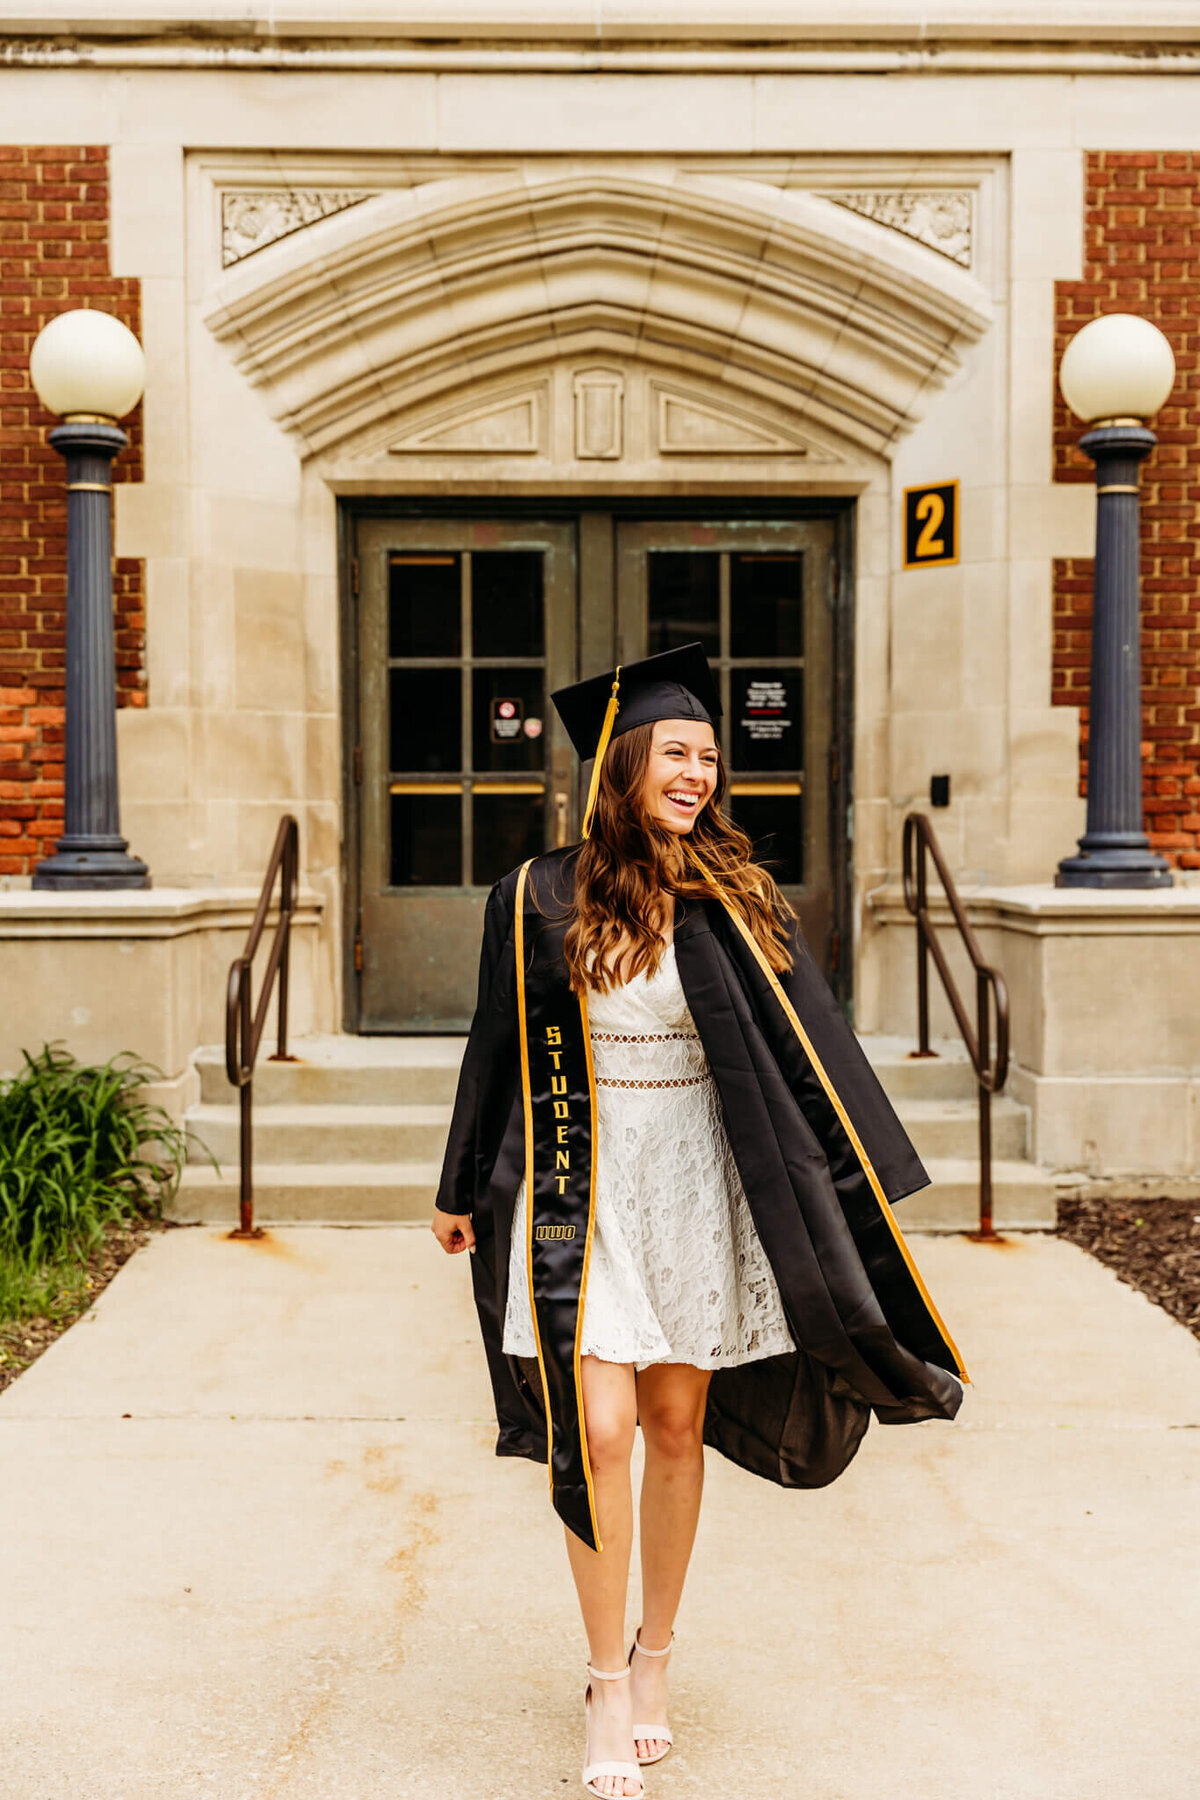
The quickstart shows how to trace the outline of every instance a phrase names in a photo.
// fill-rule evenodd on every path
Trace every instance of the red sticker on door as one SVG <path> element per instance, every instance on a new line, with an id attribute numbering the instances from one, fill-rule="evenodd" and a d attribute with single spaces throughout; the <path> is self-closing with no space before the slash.
<path id="1" fill-rule="evenodd" d="M 490 737 L 493 744 L 507 744 L 522 736 L 523 702 L 520 698 L 493 698 L 491 705 Z"/>

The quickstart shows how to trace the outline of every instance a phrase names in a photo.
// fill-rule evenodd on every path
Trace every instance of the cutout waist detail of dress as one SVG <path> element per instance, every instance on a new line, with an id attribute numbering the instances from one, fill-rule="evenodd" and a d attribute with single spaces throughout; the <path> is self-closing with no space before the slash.
<path id="1" fill-rule="evenodd" d="M 687 1005 L 675 960 L 674 945 L 669 944 L 654 974 L 641 973 L 609 992 L 589 994 L 588 1009 L 594 1073 L 598 1087 L 644 1088 L 694 1086 L 712 1079 L 708 1062 Z"/>

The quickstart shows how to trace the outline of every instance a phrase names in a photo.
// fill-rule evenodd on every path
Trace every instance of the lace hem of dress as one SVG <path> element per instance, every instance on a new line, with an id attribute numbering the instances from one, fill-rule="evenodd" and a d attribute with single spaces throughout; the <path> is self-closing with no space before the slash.
<path id="1" fill-rule="evenodd" d="M 671 1349 L 639 1359 L 630 1357 L 628 1353 L 588 1343 L 581 1346 L 581 1354 L 594 1356 L 599 1360 L 612 1363 L 632 1363 L 638 1373 L 650 1366 L 670 1364 L 684 1365 L 707 1371 L 736 1367 L 795 1350 L 795 1343 L 786 1328 L 783 1332 L 764 1335 L 756 1345 L 733 1353 L 719 1352 L 710 1356 L 688 1355 Z"/>

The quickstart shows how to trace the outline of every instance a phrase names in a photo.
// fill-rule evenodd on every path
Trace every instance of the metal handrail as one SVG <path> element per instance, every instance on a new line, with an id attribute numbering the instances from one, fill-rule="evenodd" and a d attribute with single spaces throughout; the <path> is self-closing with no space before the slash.
<path id="1" fill-rule="evenodd" d="M 917 924 L 918 1049 L 914 1054 L 922 1058 L 936 1055 L 929 1043 L 928 957 L 932 956 L 976 1074 L 979 1102 L 980 1217 L 978 1239 L 996 1238 L 993 1221 L 991 1097 L 1003 1089 L 1009 1061 L 1009 1014 L 1007 986 L 1000 971 L 985 962 L 929 820 L 923 813 L 913 812 L 905 817 L 903 839 L 903 884 L 905 905 Z M 961 938 L 974 969 L 976 986 L 976 1022 L 974 1030 L 929 915 L 927 888 L 927 857 L 931 857 Z M 991 1003 L 995 1003 L 995 1054 L 991 1050 Z"/>
<path id="2" fill-rule="evenodd" d="M 263 1230 L 253 1225 L 252 1131 L 253 1074 L 272 992 L 278 976 L 277 1050 L 268 1060 L 286 1062 L 297 1060 L 287 1054 L 288 981 L 291 920 L 296 906 L 298 879 L 298 822 L 290 813 L 281 819 L 257 906 L 243 952 L 230 966 L 226 998 L 226 1071 L 229 1082 L 239 1090 L 240 1126 L 240 1200 L 239 1225 L 231 1237 L 259 1237 Z M 280 884 L 279 916 L 270 947 L 257 1006 L 252 1005 L 252 964 L 266 925 L 277 876 Z"/>

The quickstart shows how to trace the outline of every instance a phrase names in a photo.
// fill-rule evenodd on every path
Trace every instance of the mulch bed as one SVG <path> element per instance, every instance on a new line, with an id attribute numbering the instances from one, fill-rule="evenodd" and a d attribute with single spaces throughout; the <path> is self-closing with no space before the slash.
<path id="1" fill-rule="evenodd" d="M 123 1265 L 162 1226 L 162 1224 L 111 1224 L 85 1266 L 87 1289 L 74 1295 L 65 1290 L 53 1316 L 0 1321 L 0 1392 L 19 1377 L 48 1347 L 82 1316 Z"/>
<path id="2" fill-rule="evenodd" d="M 1059 1234 L 1094 1255 L 1129 1285 L 1142 1292 L 1200 1338 L 1200 1202 L 1162 1199 L 1130 1202 L 1096 1199 L 1062 1199 L 1059 1203 Z"/>

